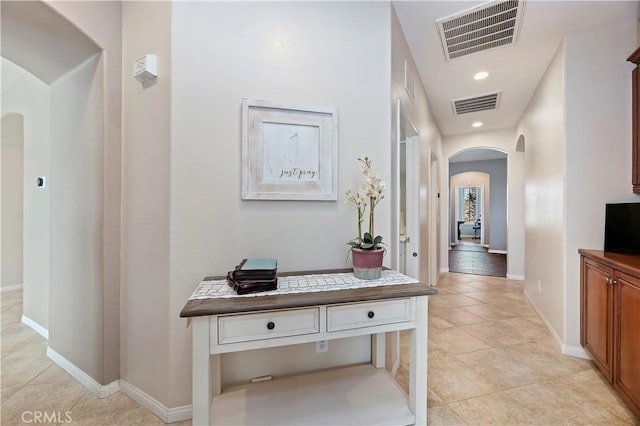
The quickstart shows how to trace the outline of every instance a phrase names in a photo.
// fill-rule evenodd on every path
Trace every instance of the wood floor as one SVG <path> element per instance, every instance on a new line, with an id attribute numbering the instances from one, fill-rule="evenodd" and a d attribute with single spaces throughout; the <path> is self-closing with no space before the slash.
<path id="1" fill-rule="evenodd" d="M 449 252 L 449 272 L 490 276 L 506 277 L 507 268 L 506 261 L 506 255 L 489 253 L 487 249 L 477 244 L 462 243 L 453 246 Z"/>

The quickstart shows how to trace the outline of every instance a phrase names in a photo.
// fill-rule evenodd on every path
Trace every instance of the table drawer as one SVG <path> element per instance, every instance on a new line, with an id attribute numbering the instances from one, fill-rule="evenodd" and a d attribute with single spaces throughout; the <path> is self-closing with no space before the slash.
<path id="1" fill-rule="evenodd" d="M 407 299 L 401 299 L 385 301 L 333 306 L 327 307 L 327 332 L 343 330 L 403 322 L 412 320 L 412 308 L 411 301 L 408 297 Z"/>
<path id="2" fill-rule="evenodd" d="M 276 311 L 258 313 L 222 316 L 218 317 L 218 344 L 224 344 L 299 335 L 315 333 L 319 333 L 319 308 L 314 308 Z"/>

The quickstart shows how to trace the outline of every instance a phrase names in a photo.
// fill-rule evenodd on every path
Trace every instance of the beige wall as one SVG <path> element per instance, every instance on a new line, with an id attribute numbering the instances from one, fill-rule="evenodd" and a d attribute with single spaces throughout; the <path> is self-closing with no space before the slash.
<path id="1" fill-rule="evenodd" d="M 2 57 L 2 114 L 17 113 L 23 115 L 24 135 L 24 174 L 20 176 L 20 182 L 24 184 L 24 280 L 19 283 L 23 284 L 23 315 L 47 329 L 49 321 L 49 232 L 49 186 L 42 188 L 36 187 L 36 178 L 40 176 L 49 177 L 49 167 L 50 91 L 49 86 L 25 70 Z"/>
<path id="2" fill-rule="evenodd" d="M 2 221 L 1 226 L 1 257 L 2 271 L 0 281 L 2 288 L 15 288 L 23 284 L 23 236 L 24 160 L 23 115 L 14 113 L 2 116 L 1 152 L 1 205 L 2 209 L 1 214 Z"/>
<path id="3" fill-rule="evenodd" d="M 64 143 L 66 147 L 78 147 L 82 151 L 52 152 L 52 165 L 55 155 L 68 155 L 66 164 L 77 165 L 79 170 L 69 171 L 64 180 L 72 180 L 74 189 L 88 191 L 86 200 L 82 199 L 79 208 L 71 216 L 82 211 L 81 220 L 73 222 L 74 232 L 88 231 L 72 246 L 67 246 L 71 254 L 89 256 L 88 266 L 83 266 L 74 272 L 65 269 L 65 264 L 56 266 L 52 260 L 50 344 L 53 348 L 100 383 L 105 384 L 120 378 L 120 273 L 121 159 L 122 33 L 121 1 L 90 2 L 55 1 L 46 3 L 76 26 L 102 49 L 100 56 L 76 69 L 77 74 L 65 76 L 51 86 L 57 85 L 58 99 L 69 106 L 68 111 L 57 111 L 58 118 L 52 121 L 52 148 L 54 134 L 62 135 L 63 131 L 57 128 L 58 120 L 71 131 L 72 121 L 78 122 L 78 117 L 85 117 L 68 141 Z M 64 283 L 64 295 L 54 288 L 53 278 L 58 272 L 60 277 L 73 274 L 73 286 Z M 51 186 L 52 232 L 54 228 L 54 190 L 57 186 Z M 89 298 L 85 305 L 70 297 L 84 293 Z M 89 180 L 93 186 L 74 181 L 73 176 Z M 83 215 L 88 211 L 95 211 L 100 220 Z M 83 102 L 90 101 L 93 111 L 83 110 Z M 87 275 L 96 281 L 89 283 L 82 281 Z M 87 166 L 98 159 L 94 169 L 87 170 Z M 74 267 L 80 264 L 76 258 L 75 262 L 64 260 Z M 52 87 L 52 107 L 57 108 Z M 55 201 L 66 207 L 66 198 Z M 66 94 L 61 94 L 64 85 L 71 90 Z M 52 329 L 55 320 L 59 326 L 57 330 Z M 96 143 L 91 150 L 86 142 Z M 84 136 L 89 136 L 88 142 L 81 141 Z M 89 235 L 95 236 L 95 240 L 88 241 Z M 95 209 L 101 204 L 101 212 Z"/>
<path id="4" fill-rule="evenodd" d="M 391 26 L 392 30 L 391 39 L 392 67 L 392 112 L 395 118 L 395 103 L 398 98 L 401 103 L 401 111 L 416 128 L 419 134 L 420 148 L 420 186 L 419 215 L 420 227 L 419 280 L 435 285 L 438 274 L 437 268 L 430 268 L 430 257 L 437 257 L 437 233 L 433 231 L 437 217 L 435 207 L 437 203 L 437 191 L 433 191 L 431 179 L 432 171 L 431 157 L 433 153 L 438 160 L 436 167 L 441 167 L 442 161 L 442 147 L 440 131 L 428 101 L 427 95 L 420 79 L 415 63 L 394 9 L 392 15 Z M 415 98 L 411 100 L 404 87 L 405 60 L 407 60 L 415 82 Z M 399 235 L 394 235 L 393 241 L 399 241 Z M 393 217 L 393 221 L 397 223 L 398 219 Z"/>
<path id="5" fill-rule="evenodd" d="M 394 9 L 392 7 L 391 16 L 391 87 L 390 112 L 392 117 L 391 154 L 392 165 L 391 170 L 394 178 L 389 180 L 391 185 L 388 200 L 392 206 L 391 223 L 391 232 L 387 240 L 390 244 L 391 267 L 399 268 L 395 263 L 399 250 L 400 219 L 397 215 L 396 206 L 400 195 L 394 193 L 397 156 L 396 148 L 397 142 L 397 115 L 396 106 L 399 99 L 402 116 L 401 120 L 406 120 L 418 130 L 420 160 L 419 173 L 421 198 L 418 203 L 420 227 L 418 239 L 420 243 L 418 278 L 425 282 L 436 284 L 438 272 L 431 267 L 430 256 L 437 256 L 437 242 L 436 233 L 430 230 L 435 210 L 431 188 L 431 155 L 433 151 L 437 158 L 441 153 L 440 133 L 429 105 L 425 90 L 420 79 L 414 60 Z M 389 371 L 396 367 L 398 360 L 398 333 L 388 333 L 387 340 L 386 366 Z M 405 89 L 405 60 L 415 81 L 415 96 L 412 100 Z"/>
<path id="6" fill-rule="evenodd" d="M 390 58 L 388 50 L 381 55 L 379 46 L 389 44 L 389 4 L 307 4 L 246 4 L 174 4 L 173 39 L 170 44 L 180 43 L 182 55 L 172 55 L 172 67 L 181 78 L 171 77 L 179 98 L 166 102 L 167 66 L 156 87 L 126 89 L 124 118 L 130 121 L 123 133 L 129 141 L 123 156 L 125 161 L 124 230 L 123 248 L 126 292 L 123 296 L 123 352 L 123 378 L 170 407 L 190 403 L 190 334 L 177 314 L 202 275 L 223 271 L 243 256 L 260 255 L 261 245 L 252 244 L 250 237 L 258 235 L 260 240 L 281 242 L 281 230 L 287 227 L 295 237 L 269 250 L 280 259 L 280 270 L 345 266 L 346 242 L 353 233 L 352 213 L 344 203 L 239 202 L 239 159 L 235 166 L 227 158 L 239 158 L 239 107 L 242 96 L 309 104 L 337 106 L 340 111 L 340 194 L 359 181 L 356 157 L 369 154 L 384 177 L 390 174 L 389 150 L 390 112 L 388 107 Z M 144 29 L 140 42 L 129 41 L 121 69 L 128 79 L 131 55 L 160 52 L 161 67 L 168 44 L 152 44 L 153 37 L 167 35 L 170 26 Z M 104 25 L 90 21 L 98 16 L 82 4 L 56 3 L 57 8 L 101 42 Z M 340 354 L 358 361 L 370 356 L 367 339 L 355 339 L 347 348 L 335 348 L 331 356 L 315 356 L 319 366 L 345 361 Z M 287 29 L 293 43 L 291 52 L 275 52 L 265 55 L 264 34 L 259 27 L 270 21 L 273 31 Z M 172 112 L 171 141 L 171 192 L 162 189 L 163 163 L 168 157 L 163 141 L 163 115 L 169 106 Z M 158 268 L 157 276 L 163 277 L 161 258 L 171 252 L 169 307 L 162 307 L 166 298 L 147 274 L 150 268 Z M 168 216 L 158 214 L 171 194 L 170 248 L 163 236 L 163 222 Z M 144 5 L 124 4 L 129 16 L 159 13 L 166 24 L 166 11 L 146 9 Z M 389 235 L 390 207 L 382 205 L 378 208 L 379 232 Z M 313 255 L 302 254 L 300 235 L 310 232 L 317 245 Z M 162 322 L 150 324 L 155 315 L 168 315 L 169 334 L 161 334 Z M 299 359 L 311 349 L 304 346 L 297 355 L 283 349 L 284 359 Z M 229 41 L 228 34 L 236 34 L 239 21 L 252 30 Z M 170 362 L 169 391 L 165 392 L 166 376 L 154 374 L 165 367 Z M 352 38 L 353 20 L 363 27 L 363 37 Z M 111 192 L 105 198 L 105 227 L 109 224 Z M 108 166 L 106 180 L 107 192 L 115 180 L 108 177 L 115 169 Z M 338 30 L 321 38 L 316 36 L 329 26 Z M 107 51 L 106 62 L 108 91 L 111 65 Z M 204 34 L 224 39 L 225 43 L 212 43 Z M 259 6 L 271 19 L 264 19 L 254 12 Z M 236 182 L 228 186 L 207 185 L 206 182 Z M 159 160 L 158 189 L 154 187 L 156 164 Z M 219 57 L 235 59 L 236 68 L 225 66 L 235 61 L 220 61 Z M 111 148 L 107 146 L 105 162 L 110 165 Z M 108 242 L 105 238 L 105 262 L 109 262 Z M 147 225 L 150 213 L 160 217 Z M 154 349 L 168 351 L 168 360 Z M 225 363 L 234 371 L 232 357 Z M 284 362 L 287 371 L 292 369 L 292 362 Z M 143 205 L 146 200 L 159 210 Z M 247 25 L 247 16 L 256 18 Z M 107 120 L 107 136 L 112 122 Z M 323 229 L 335 230 L 330 236 Z M 135 320 L 148 316 L 141 324 Z"/>
<path id="7" fill-rule="evenodd" d="M 102 80 L 103 76 L 102 57 L 96 56 L 75 70 L 67 74 L 51 85 L 51 102 L 54 107 L 51 112 L 51 166 L 50 171 L 51 215 L 51 260 L 50 293 L 51 309 L 49 346 L 99 382 L 102 378 L 102 273 L 103 269 L 102 254 L 103 195 L 101 189 L 103 185 L 103 147 L 104 119 L 101 107 L 103 101 Z"/>
<path id="8" fill-rule="evenodd" d="M 350 188 L 356 188 L 360 179 L 357 158 L 366 155 L 373 159 L 375 168 L 388 181 L 391 172 L 390 153 L 390 7 L 389 3 L 359 2 L 197 3 L 176 2 L 172 4 L 171 234 L 170 301 L 168 316 L 170 324 L 170 406 L 190 404 L 190 330 L 177 315 L 202 276 L 224 273 L 244 257 L 272 256 L 278 258 L 280 271 L 348 266 L 346 242 L 356 233 L 353 206 L 343 202 L 343 193 Z M 337 107 L 339 112 L 339 200 L 335 202 L 242 201 L 240 197 L 240 105 L 243 97 L 318 106 Z M 322 366 L 330 366 L 342 358 L 330 342 L 329 355 L 317 354 L 306 345 L 282 349 L 265 359 L 261 351 L 252 351 L 250 363 L 256 367 L 243 372 L 234 354 L 222 357 L 225 367 L 239 372 L 247 380 L 257 369 L 271 375 L 282 373 L 276 362 L 280 357 L 288 360 L 287 372 L 305 368 L 305 357 L 320 358 Z M 348 359 L 369 360 L 369 340 L 356 339 L 344 354 Z M 376 208 L 379 234 L 390 236 L 390 204 L 385 200 Z"/>
<path id="9" fill-rule="evenodd" d="M 604 220 L 605 204 L 615 202 L 639 202 L 639 197 L 631 193 L 631 72 L 634 65 L 624 60 L 636 49 L 636 12 L 637 2 L 629 2 L 629 19 L 597 29 L 569 36 L 565 39 L 566 158 L 565 227 L 566 231 L 565 252 L 565 295 L 564 330 L 557 330 L 562 334 L 565 345 L 579 347 L 580 308 L 579 303 L 580 285 L 579 256 L 577 252 L 579 248 L 604 249 Z"/>
<path id="10" fill-rule="evenodd" d="M 527 260 L 525 293 L 553 330 L 564 353 L 585 356 L 580 346 L 579 269 L 578 248 L 603 249 L 604 209 L 607 202 L 638 201 L 630 191 L 631 123 L 631 65 L 623 60 L 635 49 L 637 20 L 631 18 L 601 28 L 567 36 L 555 56 L 517 127 L 526 140 L 526 246 Z M 629 2 L 629 16 L 635 16 L 637 4 Z M 538 293 L 538 279 L 542 284 L 542 292 Z"/>
<path id="11" fill-rule="evenodd" d="M 565 97 L 564 77 L 565 67 L 564 55 L 565 47 L 561 45 L 555 55 L 519 123 L 517 127 L 517 133 L 524 135 L 526 143 L 525 160 L 525 238 L 526 250 L 525 294 L 551 325 L 558 335 L 562 334 L 564 297 L 564 256 L 565 240 L 564 207 L 565 148 L 566 144 L 565 135 L 564 107 Z M 538 294 L 537 285 L 539 279 L 542 284 L 542 292 Z"/>
<path id="12" fill-rule="evenodd" d="M 121 334 L 122 379 L 152 396 L 163 403 L 168 405 L 170 390 L 169 385 L 170 341 L 169 325 L 171 316 L 178 316 L 169 309 L 170 251 L 169 226 L 170 201 L 171 85 L 171 2 L 123 2 L 123 227 L 122 250 L 122 311 Z M 148 53 L 157 55 L 159 77 L 144 86 L 132 77 L 133 62 Z"/>

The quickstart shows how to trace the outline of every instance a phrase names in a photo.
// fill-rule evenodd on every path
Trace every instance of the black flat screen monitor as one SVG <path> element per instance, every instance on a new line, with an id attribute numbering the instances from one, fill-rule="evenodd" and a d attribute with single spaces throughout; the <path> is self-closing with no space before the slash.
<path id="1" fill-rule="evenodd" d="M 604 250 L 640 254 L 640 203 L 621 203 L 619 204 L 606 204 Z"/>

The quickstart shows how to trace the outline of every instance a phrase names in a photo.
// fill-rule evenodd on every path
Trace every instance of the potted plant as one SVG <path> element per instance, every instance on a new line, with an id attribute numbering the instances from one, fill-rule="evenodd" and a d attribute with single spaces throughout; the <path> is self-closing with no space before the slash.
<path id="1" fill-rule="evenodd" d="M 362 163 L 361 173 L 363 181 L 355 195 L 351 190 L 346 191 L 345 196 L 346 202 L 353 202 L 357 210 L 358 237 L 346 243 L 351 247 L 350 251 L 352 255 L 354 275 L 362 279 L 378 279 L 381 275 L 383 258 L 385 250 L 383 246 L 383 237 L 375 234 L 374 228 L 375 222 L 375 209 L 377 205 L 384 197 L 384 192 L 386 185 L 376 173 L 371 169 L 371 160 L 367 157 L 357 159 Z M 368 232 L 362 232 L 362 227 L 367 209 L 369 214 L 369 227 Z"/>

